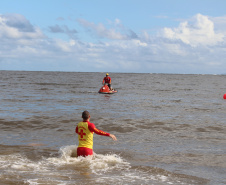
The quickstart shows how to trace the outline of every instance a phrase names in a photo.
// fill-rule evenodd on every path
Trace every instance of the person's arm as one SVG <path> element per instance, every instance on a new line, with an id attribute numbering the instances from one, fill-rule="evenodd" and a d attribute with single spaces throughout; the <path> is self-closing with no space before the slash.
<path id="1" fill-rule="evenodd" d="M 114 140 L 118 140 L 117 139 L 113 134 L 107 133 L 103 131 L 96 128 L 94 124 L 89 122 L 88 125 L 88 127 L 90 131 L 95 133 L 99 135 L 105 136 L 109 136 L 110 137 Z"/>
<path id="2" fill-rule="evenodd" d="M 75 132 L 78 134 L 78 126 L 76 126 Z"/>
<path id="3" fill-rule="evenodd" d="M 108 84 L 111 84 L 111 77 L 110 79 L 110 83 Z"/>
<path id="4" fill-rule="evenodd" d="M 105 82 L 105 79 L 104 77 L 102 84 L 106 83 Z"/>

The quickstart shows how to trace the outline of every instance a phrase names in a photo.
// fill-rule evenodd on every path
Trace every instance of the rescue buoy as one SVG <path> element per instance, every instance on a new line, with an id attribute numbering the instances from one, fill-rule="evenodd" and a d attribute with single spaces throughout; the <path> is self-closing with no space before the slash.
<path id="1" fill-rule="evenodd" d="M 223 99 L 226 99 L 226 94 L 224 94 L 223 97 Z"/>

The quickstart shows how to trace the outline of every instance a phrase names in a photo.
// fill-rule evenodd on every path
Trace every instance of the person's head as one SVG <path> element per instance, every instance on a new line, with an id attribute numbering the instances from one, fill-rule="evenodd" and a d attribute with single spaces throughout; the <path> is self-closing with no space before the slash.
<path id="1" fill-rule="evenodd" d="M 106 77 L 109 76 L 108 72 L 107 74 L 106 72 Z"/>
<path id="2" fill-rule="evenodd" d="M 83 121 L 84 120 L 88 120 L 90 117 L 90 115 L 88 111 L 84 111 L 82 114 Z"/>

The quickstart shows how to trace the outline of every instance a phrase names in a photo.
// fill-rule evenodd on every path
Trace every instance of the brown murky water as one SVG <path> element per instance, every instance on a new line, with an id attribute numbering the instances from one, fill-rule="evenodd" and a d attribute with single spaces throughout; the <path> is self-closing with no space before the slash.
<path id="1" fill-rule="evenodd" d="M 118 93 L 111 95 L 97 94 L 105 73 L 40 72 L 0 71 L 0 131 L 0 184 L 64 184 L 68 185 L 77 184 L 183 184 L 226 184 L 225 176 L 226 172 L 226 101 L 222 97 L 226 92 L 225 75 L 184 75 L 162 74 L 132 74 L 114 73 L 110 74 L 114 88 L 118 89 Z M 76 125 L 81 119 L 81 112 L 87 109 L 91 114 L 91 122 L 95 123 L 97 128 L 116 135 L 119 141 L 115 142 L 107 137 L 94 135 L 94 148 L 95 156 L 94 160 L 76 158 L 77 137 L 74 131 Z"/>

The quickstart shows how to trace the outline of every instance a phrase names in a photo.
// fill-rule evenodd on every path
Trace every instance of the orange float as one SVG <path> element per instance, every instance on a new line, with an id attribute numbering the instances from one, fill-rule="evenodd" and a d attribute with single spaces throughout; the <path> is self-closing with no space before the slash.
<path id="1" fill-rule="evenodd" d="M 223 97 L 223 99 L 226 99 L 226 94 L 224 94 Z"/>

